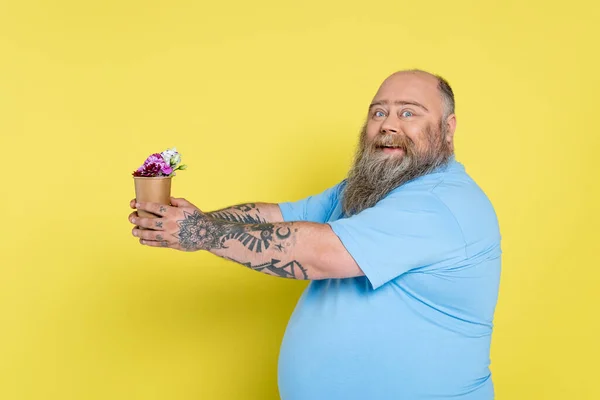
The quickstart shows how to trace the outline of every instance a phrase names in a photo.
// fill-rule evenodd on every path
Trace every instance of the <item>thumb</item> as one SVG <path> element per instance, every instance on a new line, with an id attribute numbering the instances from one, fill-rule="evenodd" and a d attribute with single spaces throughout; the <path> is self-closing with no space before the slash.
<path id="1" fill-rule="evenodd" d="M 171 205 L 172 205 L 176 207 L 186 207 L 193 206 L 193 204 L 182 198 L 179 198 L 171 197 Z"/>

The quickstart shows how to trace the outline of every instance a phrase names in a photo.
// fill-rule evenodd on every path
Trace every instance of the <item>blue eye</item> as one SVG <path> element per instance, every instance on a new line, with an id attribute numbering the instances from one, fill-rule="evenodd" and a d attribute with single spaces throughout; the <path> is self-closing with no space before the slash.
<path id="1" fill-rule="evenodd" d="M 403 111 L 401 115 L 406 118 L 413 116 L 413 113 L 410 111 Z"/>
<path id="2" fill-rule="evenodd" d="M 381 111 L 376 111 L 374 115 L 376 117 L 384 117 L 385 115 L 385 113 Z"/>

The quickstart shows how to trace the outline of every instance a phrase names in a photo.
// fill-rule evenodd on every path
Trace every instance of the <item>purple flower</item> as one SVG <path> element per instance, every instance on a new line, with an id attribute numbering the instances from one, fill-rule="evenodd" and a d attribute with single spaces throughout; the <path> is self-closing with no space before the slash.
<path id="1" fill-rule="evenodd" d="M 161 154 L 156 153 L 149 156 L 145 161 L 143 165 L 136 170 L 133 174 L 134 176 L 153 177 L 162 176 L 166 176 L 170 175 L 173 171 L 172 167 L 165 161 Z"/>

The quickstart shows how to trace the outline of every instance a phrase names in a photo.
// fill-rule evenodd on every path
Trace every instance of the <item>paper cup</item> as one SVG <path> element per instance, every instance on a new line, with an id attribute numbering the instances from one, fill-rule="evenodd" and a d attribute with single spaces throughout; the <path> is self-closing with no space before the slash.
<path id="1" fill-rule="evenodd" d="M 137 202 L 151 202 L 166 205 L 170 205 L 171 185 L 172 177 L 133 177 L 135 185 L 135 197 Z M 157 215 L 141 210 L 137 211 L 139 217 L 156 218 Z"/>

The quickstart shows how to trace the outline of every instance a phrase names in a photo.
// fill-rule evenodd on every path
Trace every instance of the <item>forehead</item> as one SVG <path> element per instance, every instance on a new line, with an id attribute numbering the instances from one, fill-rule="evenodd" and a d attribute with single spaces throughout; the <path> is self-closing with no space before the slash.
<path id="1" fill-rule="evenodd" d="M 415 101 L 426 106 L 432 112 L 437 113 L 441 113 L 442 109 L 442 99 L 438 87 L 438 80 L 433 76 L 427 74 L 419 73 L 406 72 L 396 74 L 389 77 L 383 82 L 373 99 L 373 102 L 382 101 L 387 101 L 391 102 L 398 101 Z"/>

